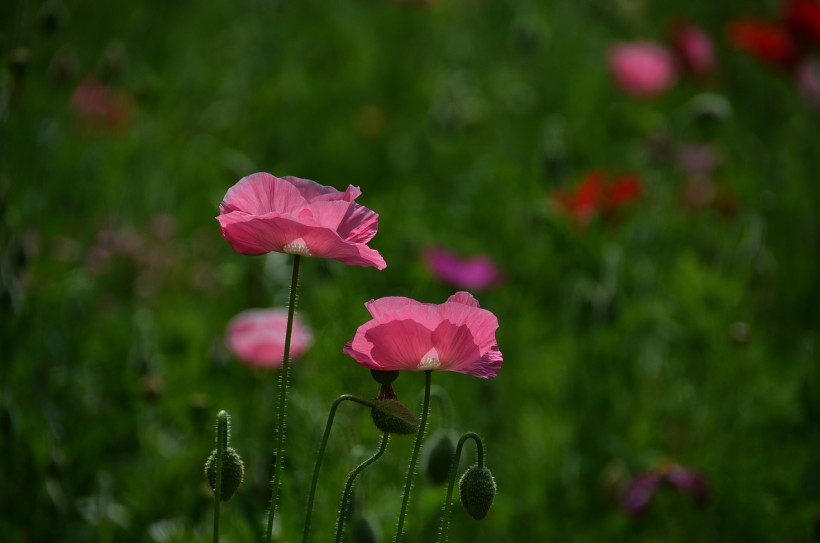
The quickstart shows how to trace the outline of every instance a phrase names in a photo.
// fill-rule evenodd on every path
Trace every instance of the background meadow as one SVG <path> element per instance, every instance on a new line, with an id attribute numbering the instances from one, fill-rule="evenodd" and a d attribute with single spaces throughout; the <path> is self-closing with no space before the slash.
<path id="1" fill-rule="evenodd" d="M 485 381 L 443 371 L 432 378 L 451 398 L 456 430 L 481 433 L 499 490 L 489 517 L 478 523 L 454 507 L 451 541 L 808 541 L 820 539 L 820 376 L 818 368 L 820 101 L 787 70 L 769 65 L 733 44 L 726 27 L 749 16 L 778 22 L 784 8 L 777 0 L 699 2 L 482 0 L 364 1 L 111 2 L 14 0 L 0 3 L 0 420 L 0 538 L 4 541 L 209 541 L 212 504 L 201 468 L 212 447 L 214 415 L 223 408 L 233 415 L 233 445 L 246 460 L 246 482 L 223 510 L 223 541 L 259 541 L 268 501 L 277 373 L 249 368 L 229 352 L 223 339 L 228 321 L 242 309 L 286 305 L 291 260 L 281 255 L 246 258 L 231 251 L 214 218 L 227 188 L 256 170 L 307 178 L 334 187 L 361 186 L 360 203 L 380 213 L 380 231 L 371 244 L 389 263 L 384 272 L 315 259 L 303 260 L 298 311 L 315 336 L 313 346 L 293 367 L 282 510 L 284 542 L 300 539 L 308 483 L 328 408 L 340 393 L 374 397 L 379 385 L 340 349 L 368 317 L 364 301 L 393 294 L 441 304 L 458 287 L 439 280 L 427 264 L 424 252 L 435 246 L 465 257 L 485 254 L 501 269 L 501 279 L 474 295 L 499 318 L 498 342 L 505 361 L 497 380 Z M 639 100 L 617 87 L 607 65 L 610 48 L 617 43 L 647 39 L 668 46 L 675 21 L 695 23 L 713 40 L 717 67 L 699 78 L 682 72 L 668 92 Z M 379 437 L 365 410 L 345 405 L 332 435 L 317 499 L 312 540 L 330 540 L 345 473 L 375 450 Z M 392 437 L 386 456 L 357 482 L 356 511 L 392 541 L 412 438 Z M 672 466 L 684 466 L 709 483 L 700 500 L 665 484 L 644 511 L 623 503 L 633 478 Z M 408 541 L 433 541 L 445 490 L 418 479 L 411 504 Z M 596 171 L 638 179 L 638 188 L 621 206 L 590 202 L 574 192 Z M 417 406 L 424 377 L 407 373 L 394 384 L 401 400 Z M 428 433 L 442 426 L 442 409 L 434 402 Z"/>

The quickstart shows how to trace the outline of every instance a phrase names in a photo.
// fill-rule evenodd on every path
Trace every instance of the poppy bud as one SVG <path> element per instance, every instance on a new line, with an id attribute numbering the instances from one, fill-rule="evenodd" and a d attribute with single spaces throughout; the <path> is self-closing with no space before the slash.
<path id="1" fill-rule="evenodd" d="M 376 427 L 381 431 L 391 433 L 403 435 L 412 435 L 417 433 L 419 428 L 419 420 L 416 414 L 408 407 L 397 399 L 377 399 L 374 406 L 371 410 L 371 416 Z"/>
<path id="2" fill-rule="evenodd" d="M 447 483 L 456 448 L 456 440 L 451 431 L 438 431 L 429 438 L 423 459 L 423 464 L 424 472 L 428 480 L 433 484 L 438 485 L 442 485 Z"/>
<path id="3" fill-rule="evenodd" d="M 388 385 L 394 382 L 399 376 L 400 371 L 396 370 L 377 370 L 371 369 L 371 375 L 375 381 L 382 385 Z"/>
<path id="4" fill-rule="evenodd" d="M 239 487 L 243 480 L 244 474 L 244 464 L 238 453 L 232 448 L 228 447 L 223 453 L 222 458 L 222 466 L 220 496 L 221 501 L 229 501 Z M 205 464 L 205 475 L 213 492 L 216 492 L 217 464 L 217 450 L 215 449 L 211 454 Z"/>
<path id="5" fill-rule="evenodd" d="M 470 516 L 477 520 L 485 518 L 493 502 L 496 492 L 496 485 L 492 475 L 489 469 L 485 467 L 479 467 L 476 463 L 464 472 L 459 483 L 459 489 L 462 504 Z"/>

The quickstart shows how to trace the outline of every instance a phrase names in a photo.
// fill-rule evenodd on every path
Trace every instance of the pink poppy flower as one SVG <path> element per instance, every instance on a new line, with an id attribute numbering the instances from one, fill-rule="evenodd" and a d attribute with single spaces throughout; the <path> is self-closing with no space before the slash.
<path id="1" fill-rule="evenodd" d="M 672 45 L 678 56 L 683 67 L 690 73 L 696 76 L 703 76 L 715 70 L 716 62 L 714 48 L 711 40 L 704 30 L 698 26 L 686 23 L 681 23 L 674 26 L 672 32 Z"/>
<path id="2" fill-rule="evenodd" d="M 235 356 L 248 365 L 261 368 L 279 368 L 283 363 L 287 320 L 287 309 L 250 309 L 240 313 L 231 320 L 227 328 L 226 343 Z M 302 323 L 298 315 L 294 315 L 289 358 L 294 359 L 305 353 L 312 343 L 312 334 Z"/>
<path id="3" fill-rule="evenodd" d="M 650 42 L 619 43 L 609 50 L 609 67 L 615 82 L 623 91 L 632 96 L 640 98 L 649 98 L 662 94 L 671 88 L 676 81 L 677 76 L 674 58 L 667 49 L 658 44 Z"/>
<path id="4" fill-rule="evenodd" d="M 462 259 L 448 251 L 436 248 L 430 248 L 425 251 L 425 260 L 428 267 L 439 280 L 456 288 L 477 291 L 484 290 L 498 283 L 501 278 L 499 270 L 489 257 L 481 255 L 466 259 Z"/>
<path id="5" fill-rule="evenodd" d="M 499 324 L 494 314 L 480 308 L 476 299 L 467 292 L 459 292 L 440 305 L 423 303 L 404 297 L 388 297 L 370 301 L 365 304 L 373 319 L 360 326 L 354 337 L 344 348 L 344 352 L 366 368 L 380 370 L 402 370 L 422 372 L 434 370 L 458 372 L 485 379 L 496 378 L 503 360 L 494 336 Z"/>
<path id="6" fill-rule="evenodd" d="M 360 188 L 349 186 L 345 192 L 304 179 L 293 177 L 278 178 L 268 173 L 257 173 L 243 178 L 227 192 L 220 206 L 219 222 L 223 236 L 238 253 L 251 256 L 275 252 L 333 259 L 349 265 L 375 267 L 380 270 L 386 268 L 386 263 L 378 252 L 367 246 L 378 230 L 378 214 L 354 201 L 361 193 Z"/>

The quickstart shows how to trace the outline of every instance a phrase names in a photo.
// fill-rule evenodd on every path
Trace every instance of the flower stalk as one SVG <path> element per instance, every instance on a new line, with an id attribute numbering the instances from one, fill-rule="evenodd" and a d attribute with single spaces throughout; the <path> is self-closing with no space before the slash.
<path id="1" fill-rule="evenodd" d="M 431 390 L 431 371 L 425 371 L 425 387 L 422 413 L 419 428 L 409 466 L 403 496 L 402 503 L 398 519 L 396 536 L 393 543 L 400 543 L 404 534 L 404 524 L 412 486 L 412 483 L 419 454 L 425 431 L 429 410 Z"/>
<path id="2" fill-rule="evenodd" d="M 295 254 L 293 261 L 293 268 L 288 309 L 288 314 L 282 368 L 279 380 L 279 394 L 278 417 L 276 429 L 276 445 L 274 459 L 270 509 L 267 526 L 266 539 L 268 543 L 272 542 L 272 534 L 274 519 L 278 503 L 279 490 L 282 467 L 284 463 L 283 453 L 285 432 L 286 399 L 289 380 L 289 359 L 294 316 L 297 295 L 299 270 L 301 255 Z"/>
<path id="3" fill-rule="evenodd" d="M 479 435 L 473 432 L 469 432 L 462 435 L 458 442 L 450 471 L 450 477 L 444 506 L 442 515 L 441 528 L 439 532 L 439 543 L 446 543 L 448 535 L 450 511 L 455 480 L 464 443 L 469 439 L 473 439 L 476 445 L 477 459 L 477 465 L 479 469 L 484 469 L 484 456 L 483 443 Z"/>
<path id="4" fill-rule="evenodd" d="M 318 483 L 319 474 L 324 454 L 338 407 L 345 401 L 351 401 L 372 408 L 376 405 L 372 402 L 349 394 L 345 394 L 337 398 L 331 406 L 315 464 L 309 494 L 306 515 L 303 530 L 303 535 L 302 542 L 307 543 L 309 535 L 312 518 L 312 514 L 316 488 Z"/>
<path id="5" fill-rule="evenodd" d="M 335 543 L 341 543 L 342 539 L 344 522 L 347 516 L 348 508 L 354 482 L 358 475 L 369 466 L 377 461 L 383 454 L 389 440 L 389 432 L 383 432 L 381 442 L 378 450 L 371 456 L 354 469 L 348 476 L 342 496 L 337 524 Z"/>

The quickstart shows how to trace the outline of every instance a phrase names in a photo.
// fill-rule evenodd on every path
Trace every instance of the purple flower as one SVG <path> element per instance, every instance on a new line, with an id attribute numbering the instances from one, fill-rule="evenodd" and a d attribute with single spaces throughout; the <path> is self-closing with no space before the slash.
<path id="1" fill-rule="evenodd" d="M 659 489 L 663 478 L 655 472 L 648 472 L 636 476 L 629 482 L 621 497 L 620 505 L 627 513 L 634 518 L 642 516 L 649 507 L 654 496 Z"/>
<path id="2" fill-rule="evenodd" d="M 448 251 L 437 248 L 428 248 L 425 252 L 425 261 L 428 267 L 437 279 L 456 288 L 472 291 L 480 291 L 485 290 L 499 283 L 501 279 L 501 272 L 489 257 L 481 255 L 470 258 L 463 259 Z"/>
<path id="3" fill-rule="evenodd" d="M 707 480 L 703 475 L 677 464 L 674 464 L 666 469 L 665 480 L 669 483 L 681 494 L 686 495 L 690 495 L 695 499 L 697 503 L 702 504 L 708 500 L 709 494 L 709 489 Z"/>

